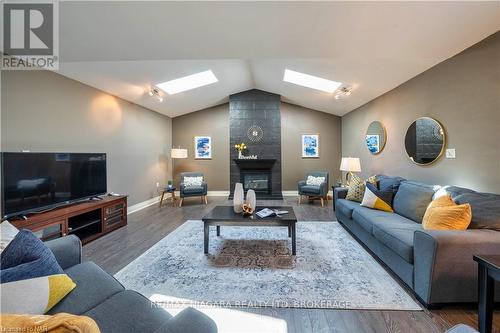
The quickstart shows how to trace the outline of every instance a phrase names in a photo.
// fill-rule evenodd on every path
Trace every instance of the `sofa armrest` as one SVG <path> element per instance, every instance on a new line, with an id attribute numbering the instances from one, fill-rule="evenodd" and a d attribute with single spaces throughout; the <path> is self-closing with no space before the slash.
<path id="1" fill-rule="evenodd" d="M 157 329 L 154 333 L 217 333 L 217 326 L 213 320 L 206 315 L 197 310 L 190 308 L 186 308 L 165 323 Z"/>
<path id="2" fill-rule="evenodd" d="M 328 183 L 326 182 L 322 182 L 320 185 L 320 192 L 322 196 L 326 197 L 328 193 Z"/>
<path id="3" fill-rule="evenodd" d="M 204 190 L 203 194 L 206 195 L 207 195 L 208 185 L 205 181 L 202 182 L 203 192 Z"/>
<path id="4" fill-rule="evenodd" d="M 465 231 L 443 230 L 417 230 L 414 235 L 414 290 L 421 299 L 428 304 L 455 302 L 470 302 L 477 301 L 477 264 L 473 260 L 473 255 L 480 254 L 500 254 L 500 232 L 492 230 L 476 229 L 470 229 Z"/>
<path id="5" fill-rule="evenodd" d="M 334 190 L 334 201 L 338 200 L 339 199 L 345 199 L 347 195 L 348 189 L 349 188 L 343 187 L 335 187 Z"/>
<path id="6" fill-rule="evenodd" d="M 63 270 L 73 266 L 81 263 L 82 257 L 82 247 L 80 239 L 74 235 L 69 235 L 63 237 L 52 240 L 45 242 L 45 244 L 53 253 L 57 261 Z"/>

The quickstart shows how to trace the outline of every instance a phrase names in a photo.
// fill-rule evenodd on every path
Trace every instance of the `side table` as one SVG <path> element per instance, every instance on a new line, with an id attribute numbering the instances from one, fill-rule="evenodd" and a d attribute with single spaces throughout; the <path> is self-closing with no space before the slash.
<path id="1" fill-rule="evenodd" d="M 500 255 L 474 255 L 472 259 L 478 263 L 478 299 L 479 303 L 478 312 L 479 329 L 481 333 L 491 333 L 492 329 L 494 304 L 495 284 L 495 281 L 500 281 Z"/>
<path id="2" fill-rule="evenodd" d="M 161 207 L 166 193 L 170 193 L 171 194 L 170 198 L 174 207 L 176 206 L 176 199 L 175 192 L 176 188 L 174 187 L 165 187 L 162 191 L 160 200 L 159 205 Z"/>

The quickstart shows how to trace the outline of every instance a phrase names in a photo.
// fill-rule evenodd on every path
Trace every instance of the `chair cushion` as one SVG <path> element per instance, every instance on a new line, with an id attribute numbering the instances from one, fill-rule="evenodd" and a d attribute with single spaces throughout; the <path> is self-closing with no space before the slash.
<path id="1" fill-rule="evenodd" d="M 379 221 L 373 224 L 373 236 L 383 244 L 396 253 L 406 261 L 409 263 L 413 263 L 413 246 L 414 232 L 417 230 L 422 230 L 422 225 L 414 222 L 406 223 L 399 223 L 395 224 L 382 222 Z"/>
<path id="2" fill-rule="evenodd" d="M 4 283 L 46 276 L 57 274 L 62 274 L 63 272 L 55 257 L 48 247 L 29 230 L 24 229 L 17 233 L 14 238 L 0 255 L 0 283 Z"/>
<path id="3" fill-rule="evenodd" d="M 326 177 L 315 177 L 311 175 L 310 174 L 307 178 L 306 183 L 308 185 L 320 186 L 324 181 L 325 183 Z"/>
<path id="4" fill-rule="evenodd" d="M 92 309 L 86 312 L 85 315 L 90 317 L 95 320 L 102 332 L 153 332 L 169 320 L 172 316 L 166 311 L 160 307 L 155 306 L 151 301 L 135 291 L 125 290 L 114 295 Z"/>
<path id="5" fill-rule="evenodd" d="M 184 194 L 189 194 L 200 193 L 200 194 L 204 192 L 204 188 L 201 186 L 186 186 L 184 189 Z"/>
<path id="6" fill-rule="evenodd" d="M 312 185 L 305 185 L 301 187 L 301 191 L 304 193 L 316 194 L 320 194 L 320 186 Z"/>
<path id="7" fill-rule="evenodd" d="M 124 290 L 124 287 L 113 277 L 103 270 L 93 262 L 87 262 L 73 266 L 64 272 L 75 282 L 76 286 L 65 298 L 51 309 L 48 313 L 53 314 L 61 312 L 65 312 L 80 315 L 99 304 L 108 298 L 117 293 Z"/>
<path id="8" fill-rule="evenodd" d="M 359 207 L 359 203 L 352 201 L 344 199 L 338 199 L 336 202 L 336 209 L 349 219 L 352 219 L 353 210 L 357 207 Z"/>
<path id="9" fill-rule="evenodd" d="M 183 181 L 185 185 L 185 187 L 199 187 L 201 186 L 203 181 L 203 177 L 201 176 L 191 177 L 187 176 L 185 177 L 184 177 Z"/>
<path id="10" fill-rule="evenodd" d="M 410 181 L 403 181 L 400 185 L 399 189 L 395 196 L 393 203 L 393 208 L 395 212 L 416 222 L 421 223 L 427 207 L 432 200 L 435 191 L 434 186 Z"/>

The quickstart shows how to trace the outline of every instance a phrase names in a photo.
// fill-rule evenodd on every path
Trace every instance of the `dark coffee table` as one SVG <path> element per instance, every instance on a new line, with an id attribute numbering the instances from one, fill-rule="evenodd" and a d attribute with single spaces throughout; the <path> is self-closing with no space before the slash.
<path id="1" fill-rule="evenodd" d="M 209 246 L 209 226 L 216 226 L 217 230 L 217 236 L 220 236 L 220 226 L 234 226 L 257 227 L 288 227 L 288 236 L 291 237 L 292 243 L 292 255 L 296 255 L 296 226 L 297 220 L 292 206 L 285 206 L 257 207 L 256 211 L 266 208 L 282 210 L 288 211 L 288 213 L 280 216 L 282 217 L 271 217 L 261 218 L 254 214 L 249 216 L 244 216 L 241 214 L 234 212 L 233 206 L 216 206 L 215 208 L 202 218 L 204 225 L 204 253 L 207 254 Z"/>

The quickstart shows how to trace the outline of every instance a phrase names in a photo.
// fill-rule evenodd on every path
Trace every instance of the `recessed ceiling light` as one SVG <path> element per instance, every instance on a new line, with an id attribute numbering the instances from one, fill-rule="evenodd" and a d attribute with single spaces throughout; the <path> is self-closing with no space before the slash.
<path id="1" fill-rule="evenodd" d="M 334 93 L 341 84 L 340 82 L 333 81 L 318 77 L 294 71 L 287 69 L 285 69 L 283 80 L 287 82 L 314 89 L 329 93 Z"/>
<path id="2" fill-rule="evenodd" d="M 183 77 L 169 81 L 157 84 L 156 86 L 171 95 L 174 94 L 186 91 L 214 83 L 219 81 L 211 70 L 206 71 L 202 72 Z"/>

